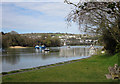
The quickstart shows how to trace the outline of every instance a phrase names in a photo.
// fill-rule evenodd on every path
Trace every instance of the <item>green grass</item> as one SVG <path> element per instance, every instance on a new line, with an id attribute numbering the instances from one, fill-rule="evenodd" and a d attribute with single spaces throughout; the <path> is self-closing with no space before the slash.
<path id="1" fill-rule="evenodd" d="M 11 75 L 3 76 L 3 82 L 111 82 L 116 81 L 118 80 L 106 79 L 105 74 L 106 74 L 110 73 L 108 71 L 108 67 L 110 66 L 114 66 L 115 63 L 119 64 L 118 63 L 118 56 L 120 56 L 120 54 L 117 54 L 113 56 L 107 55 L 96 55 L 91 57 L 87 59 L 80 60 L 79 62 L 75 62 L 70 64 L 67 64 L 59 66 L 47 68 L 38 70 L 30 71 L 22 73 L 19 73 Z"/>

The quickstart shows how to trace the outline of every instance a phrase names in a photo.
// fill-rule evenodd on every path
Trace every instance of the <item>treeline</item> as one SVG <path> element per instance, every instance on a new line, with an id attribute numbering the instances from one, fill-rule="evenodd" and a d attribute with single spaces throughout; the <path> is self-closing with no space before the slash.
<path id="1" fill-rule="evenodd" d="M 57 38 L 50 38 L 52 37 L 45 35 L 47 36 L 43 35 L 41 36 L 43 37 L 35 39 L 33 38 L 29 38 L 25 36 L 21 36 L 20 34 L 15 34 L 5 33 L 7 34 L 2 33 L 2 48 L 7 48 L 11 46 L 17 46 L 30 47 L 34 47 L 36 45 L 40 45 L 41 44 L 42 45 L 43 44 L 48 47 L 53 47 L 60 46 L 60 42 L 61 43 L 59 39 Z"/>

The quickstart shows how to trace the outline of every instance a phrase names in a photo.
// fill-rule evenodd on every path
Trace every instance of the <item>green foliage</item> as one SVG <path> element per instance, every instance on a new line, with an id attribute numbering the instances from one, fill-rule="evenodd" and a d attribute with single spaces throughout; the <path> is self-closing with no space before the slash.
<path id="1" fill-rule="evenodd" d="M 120 44 L 117 44 L 116 49 L 116 53 L 120 52 Z"/>
<path id="2" fill-rule="evenodd" d="M 41 38 L 35 38 L 37 39 L 26 37 L 27 36 L 22 36 L 19 34 L 12 34 L 8 33 L 4 35 L 2 35 L 2 46 L 3 48 L 7 48 L 11 46 L 19 46 L 30 47 L 34 47 L 35 45 L 39 45 L 43 44 L 47 46 L 47 47 L 56 46 L 60 46 L 60 40 L 57 38 L 52 38 L 48 35 L 43 34 Z"/>
<path id="3" fill-rule="evenodd" d="M 102 35 L 101 40 L 103 43 L 104 47 L 107 51 L 109 53 L 114 54 L 115 53 L 115 49 L 117 44 L 116 40 L 114 39 L 109 31 L 110 30 L 104 30 Z"/>

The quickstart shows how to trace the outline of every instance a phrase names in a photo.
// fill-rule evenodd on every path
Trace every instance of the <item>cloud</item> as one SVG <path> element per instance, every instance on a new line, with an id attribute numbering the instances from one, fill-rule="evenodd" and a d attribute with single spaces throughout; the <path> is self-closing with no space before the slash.
<path id="1" fill-rule="evenodd" d="M 26 3 L 20 2 L 19 3 L 17 2 L 12 3 L 14 2 L 5 3 L 4 1 L 3 5 L 3 9 L 2 12 L 3 16 L 2 20 L 3 24 L 3 31 L 6 32 L 13 30 L 14 30 L 20 33 L 33 32 L 65 32 L 78 33 L 78 29 L 76 25 L 74 25 L 69 29 L 67 29 L 67 25 L 65 23 L 65 15 L 66 17 L 69 12 L 70 12 L 70 8 L 71 8 L 70 6 L 63 3 L 57 3 L 59 2 L 55 3 L 56 2 L 52 3 L 46 2 L 48 3 L 40 2 L 39 3 L 33 2 Z"/>
<path id="2" fill-rule="evenodd" d="M 64 0 L 4 0 L 1 2 L 64 2 Z M 95 1 L 100 2 L 115 2 L 113 1 L 118 2 L 120 1 L 118 0 L 69 0 L 67 1 L 76 2 L 80 2 L 78 1 L 85 2 L 97 2 Z"/>
<path id="3" fill-rule="evenodd" d="M 55 3 L 56 2 L 50 3 L 52 2 L 48 3 L 43 2 L 39 3 L 41 2 L 37 3 L 34 2 L 30 3 L 26 3 L 28 4 L 24 3 L 20 4 L 22 3 L 16 3 L 16 6 L 22 7 L 27 9 L 41 12 L 45 14 L 45 15 L 54 16 L 62 16 L 62 17 L 66 15 L 70 12 L 70 7 L 72 6 L 62 3 L 57 3 L 59 2 Z"/>
<path id="4" fill-rule="evenodd" d="M 4 0 L 1 2 L 64 2 L 64 0 Z M 68 0 L 74 2 L 79 2 L 79 0 Z M 81 0 L 81 1 L 82 1 L 83 0 Z"/>

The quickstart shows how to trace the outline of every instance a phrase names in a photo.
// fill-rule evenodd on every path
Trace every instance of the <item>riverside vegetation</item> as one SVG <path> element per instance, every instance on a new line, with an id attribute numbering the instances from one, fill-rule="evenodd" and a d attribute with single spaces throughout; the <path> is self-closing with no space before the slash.
<path id="1" fill-rule="evenodd" d="M 53 47 L 60 46 L 60 42 L 59 38 L 54 37 L 56 38 L 52 38 L 48 35 L 43 34 L 41 38 L 33 39 L 35 38 L 29 38 L 26 36 L 22 36 L 19 34 L 15 34 L 5 33 L 7 34 L 2 34 L 2 46 L 3 48 L 7 48 L 11 46 L 18 46 L 29 47 L 33 47 L 38 44 L 42 44 L 41 45 L 43 44 L 48 47 L 52 46 Z"/>

